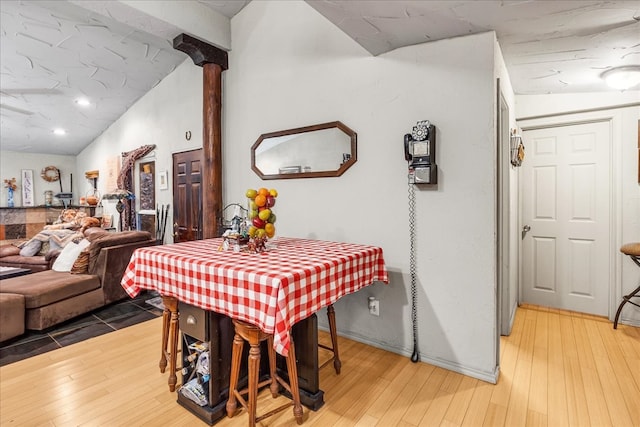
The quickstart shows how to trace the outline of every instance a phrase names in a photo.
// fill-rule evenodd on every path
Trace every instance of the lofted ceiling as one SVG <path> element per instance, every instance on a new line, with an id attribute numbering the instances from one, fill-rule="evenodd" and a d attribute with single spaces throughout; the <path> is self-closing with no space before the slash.
<path id="1" fill-rule="evenodd" d="M 185 60 L 186 55 L 172 48 L 172 39 L 181 32 L 178 26 L 146 15 L 154 2 L 145 2 L 143 13 L 131 14 L 132 1 L 4 1 L 0 2 L 0 148 L 4 150 L 51 154 L 75 155 L 88 145 L 140 98 Z M 603 71 L 619 66 L 640 65 L 640 1 L 548 1 L 544 0 L 460 1 L 390 1 L 306 0 L 308 4 L 373 55 L 380 55 L 400 47 L 494 30 L 497 36 L 515 92 L 519 94 L 535 94 L 609 91 L 600 77 Z M 170 7 L 174 3 L 185 9 L 191 6 L 207 7 L 213 14 L 226 22 L 241 10 L 250 0 L 200 0 L 193 2 L 155 2 L 158 7 Z M 90 105 L 83 107 L 76 102 L 81 97 L 88 98 Z M 53 128 L 65 128 L 65 136 L 53 135 Z M 224 43 L 204 39 L 225 48 Z"/>

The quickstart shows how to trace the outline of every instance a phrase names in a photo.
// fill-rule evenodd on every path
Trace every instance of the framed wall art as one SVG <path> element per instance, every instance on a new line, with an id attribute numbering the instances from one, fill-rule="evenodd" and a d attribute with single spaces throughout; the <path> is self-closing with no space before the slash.
<path id="1" fill-rule="evenodd" d="M 166 190 L 169 188 L 168 181 L 168 172 L 167 170 L 163 170 L 158 172 L 158 188 L 161 190 Z"/>
<path id="2" fill-rule="evenodd" d="M 22 188 L 22 206 L 27 207 L 34 206 L 34 199 L 33 176 L 33 170 L 27 169 L 21 170 Z"/>

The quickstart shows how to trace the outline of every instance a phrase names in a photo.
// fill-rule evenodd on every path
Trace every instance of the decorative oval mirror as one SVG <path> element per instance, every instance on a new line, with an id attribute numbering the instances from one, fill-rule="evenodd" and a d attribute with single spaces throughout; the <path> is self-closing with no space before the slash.
<path id="1" fill-rule="evenodd" d="M 263 134 L 258 139 L 251 148 L 251 161 L 254 172 L 263 179 L 279 179 L 325 177 L 337 177 L 341 175 L 357 161 L 357 134 L 341 122 L 336 121 L 327 123 Z"/>

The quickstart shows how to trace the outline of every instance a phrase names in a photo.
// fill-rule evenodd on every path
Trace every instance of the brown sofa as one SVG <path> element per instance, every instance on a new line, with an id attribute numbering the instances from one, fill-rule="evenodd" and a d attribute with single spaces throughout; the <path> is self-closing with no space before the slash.
<path id="1" fill-rule="evenodd" d="M 85 237 L 91 242 L 85 251 L 88 255 L 87 273 L 76 273 L 50 270 L 40 271 L 23 276 L 0 280 L 0 294 L 24 295 L 24 318 L 14 314 L 11 319 L 2 318 L 2 331 L 0 335 L 3 340 L 13 337 L 6 331 L 20 331 L 20 326 L 11 322 L 23 322 L 25 329 L 42 330 L 61 322 L 127 297 L 120 283 L 123 274 L 135 249 L 156 244 L 150 233 L 145 231 L 107 232 L 98 228 L 85 230 Z M 15 306 L 20 298 L 0 298 L 0 313 L 10 309 L 14 311 Z"/>
<path id="2" fill-rule="evenodd" d="M 0 246 L 0 266 L 22 268 L 29 269 L 33 272 L 44 271 L 51 269 L 55 257 L 49 254 L 45 255 L 25 256 L 20 256 L 20 248 L 12 244 L 8 244 Z"/>

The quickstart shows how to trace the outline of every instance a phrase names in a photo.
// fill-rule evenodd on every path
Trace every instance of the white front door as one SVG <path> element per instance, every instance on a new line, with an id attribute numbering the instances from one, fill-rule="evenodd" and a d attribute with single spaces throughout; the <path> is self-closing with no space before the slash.
<path id="1" fill-rule="evenodd" d="M 609 122 L 597 122 L 523 131 L 526 153 L 522 168 L 521 192 L 523 229 L 522 252 L 522 302 L 598 315 L 608 315 L 609 282 L 610 278 L 610 155 L 611 133 Z M 525 227 L 531 227 L 525 235 Z"/>

